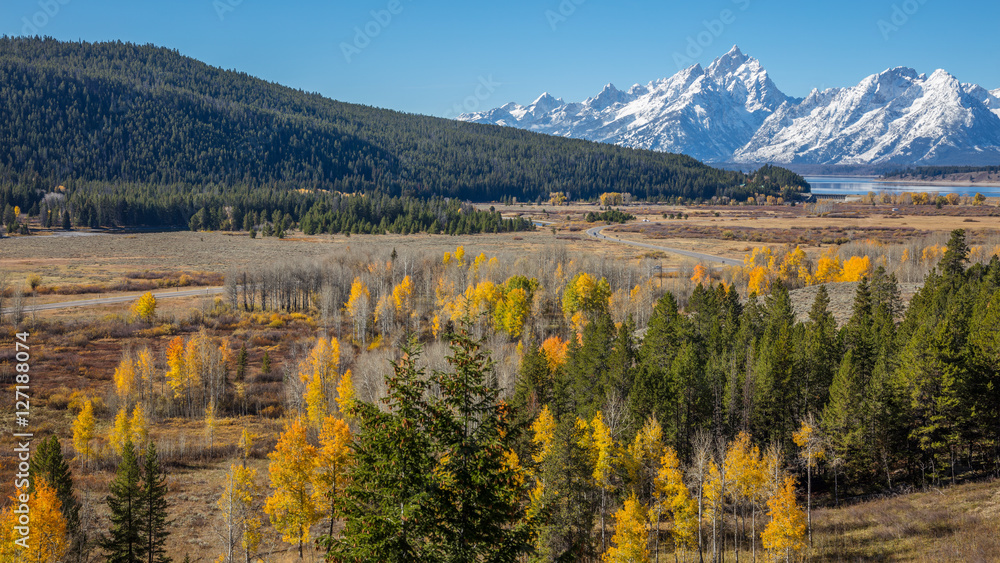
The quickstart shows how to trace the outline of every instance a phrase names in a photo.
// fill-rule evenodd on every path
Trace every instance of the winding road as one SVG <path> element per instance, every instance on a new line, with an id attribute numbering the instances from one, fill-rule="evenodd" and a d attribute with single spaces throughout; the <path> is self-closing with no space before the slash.
<path id="1" fill-rule="evenodd" d="M 79 300 L 48 303 L 33 305 L 25 305 L 22 312 L 26 313 L 49 310 L 54 310 L 75 307 L 82 307 L 132 302 L 139 296 L 130 294 Z M 153 294 L 156 299 L 199 296 L 220 294 L 224 291 L 224 287 L 205 287 L 193 289 L 155 292 Z M 12 312 L 12 308 L 3 308 L 3 314 L 8 314 Z"/>
<path id="2" fill-rule="evenodd" d="M 616 242 L 622 244 L 677 254 L 699 260 L 717 263 L 722 265 L 743 266 L 743 260 L 717 256 L 679 249 L 654 245 L 646 243 L 625 240 L 615 237 L 609 237 L 601 232 L 612 225 L 606 225 L 591 228 L 586 231 L 587 235 L 603 241 Z"/>

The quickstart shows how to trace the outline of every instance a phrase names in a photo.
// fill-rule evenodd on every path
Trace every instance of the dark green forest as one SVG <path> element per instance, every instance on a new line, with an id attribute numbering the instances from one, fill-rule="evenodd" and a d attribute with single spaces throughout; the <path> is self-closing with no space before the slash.
<path id="1" fill-rule="evenodd" d="M 711 168 L 689 157 L 536 134 L 510 128 L 465 123 L 340 102 L 201 63 L 169 49 L 118 42 L 93 43 L 5 37 L 0 40 L 0 120 L 7 125 L 0 132 L 0 207 L 17 206 L 29 214 L 41 213 L 45 198 L 58 223 L 68 208 L 73 225 L 189 226 L 193 216 L 206 208 L 198 224 L 206 228 L 221 227 L 231 206 L 271 217 L 277 209 L 297 223 L 320 201 L 337 208 L 331 193 L 385 195 L 403 198 L 456 198 L 467 201 L 542 200 L 553 191 L 567 192 L 574 199 L 590 199 L 610 190 L 652 200 L 682 197 L 689 200 L 809 191 L 802 177 L 772 166 L 751 175 Z M 230 217 L 231 227 L 242 228 L 240 217 Z M 326 207 L 311 212 L 314 219 L 327 213 Z"/>
<path id="2" fill-rule="evenodd" d="M 883 175 L 883 178 L 889 178 L 907 176 L 916 176 L 921 178 L 928 179 L 955 174 L 961 174 L 983 172 L 995 173 L 1000 172 L 1000 166 L 919 166 L 892 170 Z"/>

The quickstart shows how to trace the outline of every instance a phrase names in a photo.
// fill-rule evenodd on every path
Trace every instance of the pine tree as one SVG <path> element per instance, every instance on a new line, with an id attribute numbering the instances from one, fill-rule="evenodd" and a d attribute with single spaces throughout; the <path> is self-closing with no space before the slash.
<path id="1" fill-rule="evenodd" d="M 109 486 L 109 494 L 106 499 L 110 511 L 111 527 L 110 532 L 99 540 L 99 545 L 104 550 L 107 563 L 140 563 L 145 561 L 144 541 L 141 518 L 143 489 L 141 485 L 140 468 L 131 441 L 126 441 L 122 451 L 122 458 L 116 470 L 116 476 Z"/>
<path id="2" fill-rule="evenodd" d="M 79 525 L 79 513 L 80 505 L 73 493 L 73 485 L 72 474 L 67 463 L 63 457 L 61 448 L 58 438 L 53 435 L 40 442 L 30 461 L 31 474 L 37 479 L 43 479 L 52 485 L 60 502 L 61 510 L 66 521 L 68 533 L 73 535 L 77 532 Z"/>
<path id="3" fill-rule="evenodd" d="M 172 522 L 168 521 L 166 494 L 167 490 L 166 477 L 159 463 L 157 452 L 154 444 L 150 441 L 146 448 L 143 470 L 143 481 L 139 491 L 138 508 L 137 513 L 140 526 L 140 535 L 142 546 L 143 561 L 147 563 L 168 563 L 172 560 L 167 555 L 165 545 Z"/>

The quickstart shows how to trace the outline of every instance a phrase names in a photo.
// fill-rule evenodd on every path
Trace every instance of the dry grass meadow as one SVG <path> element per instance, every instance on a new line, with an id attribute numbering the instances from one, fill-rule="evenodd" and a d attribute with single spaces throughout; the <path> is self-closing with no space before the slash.
<path id="1" fill-rule="evenodd" d="M 195 286 L 220 286 L 227 271 L 259 265 L 308 260 L 321 261 L 347 252 L 386 256 L 393 250 L 441 255 L 463 244 L 468 255 L 483 253 L 505 260 L 525 260 L 558 252 L 607 263 L 655 264 L 680 270 L 681 282 L 695 263 L 675 255 L 587 238 L 583 215 L 597 206 L 575 204 L 566 206 L 496 206 L 506 215 L 518 214 L 549 223 L 533 232 L 460 236 L 434 235 L 326 235 L 252 239 L 243 233 L 141 232 L 72 236 L 11 237 L 0 241 L 0 269 L 14 283 L 22 285 L 30 274 L 42 276 L 38 294 L 27 298 L 27 304 L 80 300 L 112 294 L 137 296 L 146 290 L 175 291 Z M 281 413 L 280 376 L 265 376 L 258 370 L 265 350 L 278 367 L 294 352 L 288 343 L 313 336 L 316 322 L 288 317 L 275 329 L 270 319 L 248 321 L 217 310 L 215 296 L 161 299 L 156 310 L 163 326 L 137 329 L 125 322 L 128 303 L 43 311 L 29 315 L 28 326 L 44 320 L 33 334 L 33 371 L 40 374 L 33 389 L 33 426 L 38 434 L 55 433 L 68 445 L 72 418 L 82 396 L 101 398 L 105 410 L 113 408 L 112 374 L 124 349 L 140 338 L 161 354 L 171 336 L 204 326 L 210 333 L 252 343 L 250 380 L 255 382 L 254 400 L 277 417 Z M 922 240 L 943 240 L 950 229 L 967 228 L 976 242 L 1000 241 L 1000 213 L 992 206 L 938 210 L 919 208 L 895 213 L 885 208 L 838 203 L 822 217 L 807 207 L 691 207 L 639 205 L 628 208 L 640 220 L 610 229 L 615 236 L 738 259 L 758 246 L 801 245 L 812 258 L 838 243 L 876 240 L 881 244 L 904 244 Z M 983 553 L 1000 553 L 1000 492 L 995 481 L 817 511 L 813 561 L 991 561 Z M 169 548 L 177 561 L 189 553 L 194 561 L 214 561 L 219 543 L 216 504 L 237 436 L 245 423 L 260 437 L 249 462 L 265 477 L 266 459 L 280 429 L 279 419 L 258 416 L 223 419 L 211 445 L 200 421 L 167 418 L 151 430 L 170 469 L 171 510 L 176 523 Z M 72 468 L 99 515 L 112 471 L 84 471 L 75 460 Z M 848 318 L 856 284 L 830 284 L 832 310 L 841 323 Z M 805 316 L 817 289 L 808 286 L 791 292 L 797 316 Z M 0 375 L 10 375 L 11 330 L 0 335 Z M 273 534 L 264 539 L 275 561 L 298 560 Z M 917 282 L 901 285 L 904 302 L 918 289 Z M 9 483 L 10 459 L 5 456 L 0 478 Z M 105 432 L 109 423 L 106 410 L 98 432 Z M 0 411 L 10 421 L 11 407 L 5 404 Z M 665 214 L 687 218 L 664 219 Z"/>

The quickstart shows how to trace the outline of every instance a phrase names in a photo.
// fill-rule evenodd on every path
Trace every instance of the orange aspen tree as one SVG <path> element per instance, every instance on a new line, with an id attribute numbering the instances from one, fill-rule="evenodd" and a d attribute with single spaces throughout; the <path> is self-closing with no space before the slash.
<path id="1" fill-rule="evenodd" d="M 38 562 L 55 562 L 60 560 L 69 546 L 69 537 L 67 531 L 67 522 L 61 511 L 61 503 L 54 488 L 43 478 L 37 478 L 34 483 L 35 490 L 31 498 L 31 540 L 27 549 L 24 554 L 28 555 L 27 561 Z"/>
<path id="2" fill-rule="evenodd" d="M 264 509 L 275 529 L 282 534 L 282 540 L 293 545 L 298 545 L 299 558 L 303 558 L 303 545 L 310 540 L 310 528 L 319 518 L 313 495 L 313 478 L 318 450 L 308 442 L 305 427 L 300 419 L 295 419 L 283 432 L 273 452 L 267 456 L 270 460 L 269 467 L 271 495 L 267 498 Z"/>
<path id="3" fill-rule="evenodd" d="M 565 363 L 567 357 L 568 347 L 568 341 L 563 341 L 557 336 L 551 336 L 544 341 L 541 346 L 543 352 L 545 355 L 550 374 L 553 373 L 559 367 Z"/>
<path id="4" fill-rule="evenodd" d="M 639 501 L 636 494 L 632 492 L 622 507 L 615 515 L 615 531 L 612 541 L 614 545 L 605 552 L 602 558 L 603 563 L 644 563 L 648 561 L 650 556 L 648 546 L 649 542 L 648 513 Z"/>
<path id="5" fill-rule="evenodd" d="M 769 499 L 767 503 L 770 520 L 761 536 L 763 547 L 773 553 L 776 557 L 783 553 L 787 562 L 791 560 L 792 553 L 797 552 L 805 547 L 806 521 L 806 516 L 796 501 L 795 492 L 795 478 L 790 476 L 785 478 L 774 495 Z"/>

